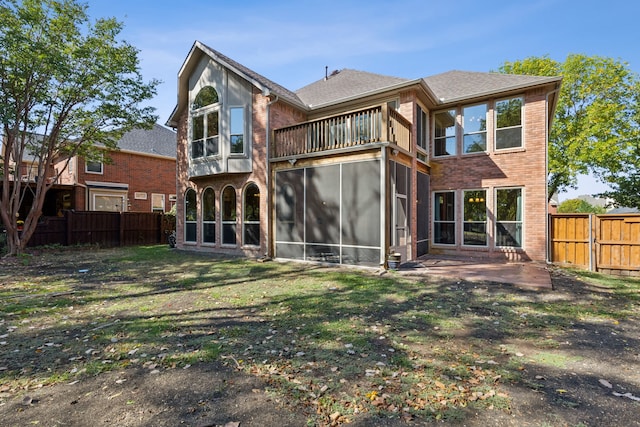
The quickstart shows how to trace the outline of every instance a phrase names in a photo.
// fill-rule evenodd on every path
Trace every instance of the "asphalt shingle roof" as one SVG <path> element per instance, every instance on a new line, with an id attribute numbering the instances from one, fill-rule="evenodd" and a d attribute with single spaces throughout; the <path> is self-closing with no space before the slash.
<path id="1" fill-rule="evenodd" d="M 555 77 L 547 77 L 523 75 L 512 75 L 499 73 L 479 72 L 471 72 L 455 70 L 423 78 L 428 87 L 431 89 L 438 99 L 445 102 L 458 99 L 471 98 L 488 94 L 548 82 L 558 79 Z"/>
<path id="2" fill-rule="evenodd" d="M 315 106 L 343 99 L 361 95 L 388 87 L 407 82 L 408 79 L 376 74 L 363 71 L 348 69 L 344 69 L 339 71 L 335 71 L 325 79 L 320 80 L 310 84 L 296 91 L 297 96 L 307 105 L 311 106 Z"/>
<path id="3" fill-rule="evenodd" d="M 118 148 L 123 150 L 155 155 L 165 156 L 175 158 L 176 156 L 176 148 L 177 140 L 175 132 L 165 127 L 155 123 L 152 129 L 144 129 L 136 128 L 124 134 L 122 138 L 118 141 Z"/>

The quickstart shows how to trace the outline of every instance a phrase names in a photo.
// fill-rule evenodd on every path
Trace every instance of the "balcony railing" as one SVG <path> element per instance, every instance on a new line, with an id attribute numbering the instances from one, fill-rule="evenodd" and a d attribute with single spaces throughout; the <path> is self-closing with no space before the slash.
<path id="1" fill-rule="evenodd" d="M 274 131 L 273 150 L 273 158 L 292 157 L 322 152 L 330 150 L 350 148 L 378 142 L 389 142 L 407 151 L 411 151 L 411 123 L 396 111 L 384 105 L 318 120 L 301 123 Z"/>

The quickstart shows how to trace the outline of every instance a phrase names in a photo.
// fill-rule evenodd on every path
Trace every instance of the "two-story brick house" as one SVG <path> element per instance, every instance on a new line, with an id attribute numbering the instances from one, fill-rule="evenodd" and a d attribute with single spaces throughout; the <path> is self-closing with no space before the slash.
<path id="1" fill-rule="evenodd" d="M 203 44 L 196 41 L 178 74 L 178 102 L 167 124 L 177 130 L 178 209 L 177 222 L 178 247 L 205 251 L 362 265 L 383 265 L 389 253 L 400 253 L 403 260 L 416 259 L 427 253 L 496 257 L 517 260 L 546 260 L 547 143 L 561 78 L 454 71 L 412 80 L 346 69 L 334 72 L 294 93 Z"/>
<path id="2" fill-rule="evenodd" d="M 125 133 L 119 141 L 117 150 L 105 150 L 104 161 L 87 162 L 84 158 L 77 156 L 71 159 L 66 170 L 62 171 L 50 197 L 55 198 L 56 210 L 69 209 L 126 212 L 126 211 L 149 212 L 153 211 L 164 212 L 170 210 L 176 199 L 176 135 L 174 131 L 157 124 L 150 129 L 137 128 Z M 65 165 L 67 159 L 63 159 L 54 166 L 58 169 Z"/>

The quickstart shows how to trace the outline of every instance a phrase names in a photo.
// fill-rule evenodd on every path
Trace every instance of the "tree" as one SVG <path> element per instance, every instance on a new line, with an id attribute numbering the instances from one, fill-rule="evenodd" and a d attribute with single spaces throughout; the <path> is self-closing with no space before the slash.
<path id="1" fill-rule="evenodd" d="M 65 169 L 73 155 L 96 161 L 102 148 L 115 149 L 122 134 L 135 126 L 150 127 L 156 120 L 153 107 L 142 107 L 141 102 L 153 98 L 158 81 L 144 82 L 139 69 L 138 51 L 125 41 L 117 40 L 123 25 L 113 18 L 90 21 L 87 12 L 87 7 L 72 0 L 0 0 L 0 122 L 2 126 L 3 140 L 0 162 L 1 191 L 0 198 L 0 217 L 7 231 L 9 254 L 14 255 L 23 251 L 34 231 L 41 214 L 46 192 Z M 25 218 L 16 217 L 27 192 L 33 192 L 33 203 Z M 31 183 L 20 182 L 26 168 L 33 179 Z M 54 171 L 52 164 L 61 161 L 64 167 Z M 18 232 L 17 221 L 24 221 L 22 232 Z"/>
<path id="2" fill-rule="evenodd" d="M 574 54 L 568 56 L 563 64 L 547 57 L 530 57 L 520 61 L 507 62 L 498 69 L 502 73 L 550 76 L 561 75 L 563 79 L 553 124 L 549 137 L 549 195 L 571 188 L 576 188 L 578 174 L 592 173 L 602 181 L 613 185 L 617 182 L 631 184 L 636 194 L 640 193 L 637 181 L 624 181 L 640 168 L 640 157 L 638 157 L 640 79 L 628 67 L 626 63 L 603 57 Z M 606 194 L 617 201 L 622 196 L 615 191 Z"/>
<path id="3" fill-rule="evenodd" d="M 558 207 L 558 213 L 588 213 L 603 214 L 607 211 L 604 207 L 600 206 L 595 206 L 582 199 L 577 198 L 573 199 L 569 199 L 562 202 Z"/>

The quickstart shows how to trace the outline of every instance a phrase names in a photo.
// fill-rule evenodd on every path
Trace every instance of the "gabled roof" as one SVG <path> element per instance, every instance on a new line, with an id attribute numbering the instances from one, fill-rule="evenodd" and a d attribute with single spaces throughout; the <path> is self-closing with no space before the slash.
<path id="1" fill-rule="evenodd" d="M 153 128 L 149 129 L 135 128 L 124 134 L 118 142 L 118 148 L 121 150 L 146 154 L 176 158 L 177 142 L 176 132 L 158 124 L 154 124 Z"/>
<path id="2" fill-rule="evenodd" d="M 401 78 L 377 74 L 356 70 L 348 69 L 344 69 L 339 71 L 335 71 L 325 78 L 310 84 L 296 91 L 297 96 L 307 105 L 312 108 L 316 106 L 333 102 L 337 100 L 359 96 L 408 82 L 408 79 Z"/>
<path id="3" fill-rule="evenodd" d="M 495 93 L 521 89 L 533 86 L 547 84 L 560 81 L 561 77 L 547 77 L 524 75 L 513 75 L 498 73 L 476 72 L 470 72 L 455 70 L 424 78 L 425 83 L 429 86 L 437 98 L 443 103 L 453 102 L 459 100 L 475 98 Z"/>

